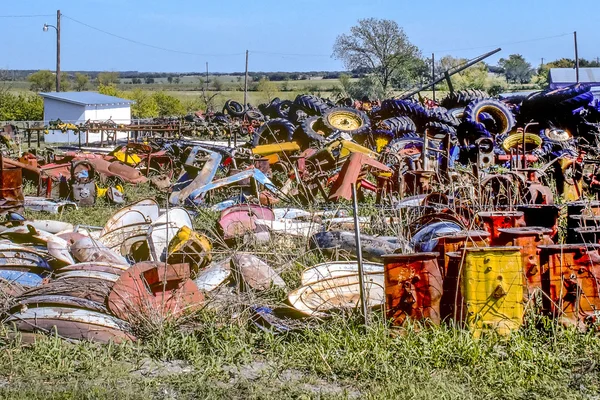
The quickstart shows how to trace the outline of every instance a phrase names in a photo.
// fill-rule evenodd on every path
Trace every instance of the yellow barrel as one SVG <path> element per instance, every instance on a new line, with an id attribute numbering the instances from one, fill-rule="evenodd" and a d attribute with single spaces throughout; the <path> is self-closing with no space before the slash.
<path id="1" fill-rule="evenodd" d="M 520 327 L 522 323 L 524 308 L 523 299 L 525 287 L 523 280 L 523 266 L 519 247 L 515 246 L 508 247 L 492 247 L 466 248 L 462 277 L 462 292 L 467 312 L 465 321 L 476 337 L 489 330 L 494 330 L 503 335 L 508 335 L 511 331 Z"/>

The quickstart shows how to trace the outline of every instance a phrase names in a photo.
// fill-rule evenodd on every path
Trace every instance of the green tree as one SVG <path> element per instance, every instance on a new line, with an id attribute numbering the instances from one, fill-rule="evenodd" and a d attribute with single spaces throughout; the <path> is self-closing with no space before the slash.
<path id="1" fill-rule="evenodd" d="M 29 93 L 23 93 L 15 94 L 7 91 L 0 93 L 0 120 L 7 121 L 39 121 L 43 119 L 43 100 L 40 95 Z"/>
<path id="2" fill-rule="evenodd" d="M 259 81 L 257 87 L 257 91 L 261 92 L 264 96 L 268 102 L 270 102 L 274 96 L 278 89 L 277 85 L 266 77 L 262 77 Z"/>
<path id="3" fill-rule="evenodd" d="M 153 95 L 148 92 L 138 88 L 130 92 L 123 94 L 126 98 L 136 102 L 131 106 L 132 115 L 136 118 L 149 118 L 158 116 L 159 112 L 157 103 Z"/>
<path id="4" fill-rule="evenodd" d="M 480 62 L 452 76 L 451 79 L 453 86 L 455 90 L 470 89 L 476 89 L 485 90 L 488 79 L 488 70 L 484 63 Z M 455 58 L 451 56 L 445 56 L 440 59 L 437 64 L 436 69 L 439 73 L 464 65 L 468 60 L 461 58 Z M 445 81 L 439 85 L 441 90 L 449 90 Z"/>
<path id="5" fill-rule="evenodd" d="M 41 70 L 32 74 L 27 78 L 30 83 L 30 89 L 35 92 L 49 92 L 53 90 L 56 82 L 55 75 L 51 71 L 47 70 Z"/>
<path id="6" fill-rule="evenodd" d="M 61 91 L 69 91 L 71 87 L 72 83 L 68 75 L 63 73 L 62 75 L 61 73 Z"/>
<path id="7" fill-rule="evenodd" d="M 105 95 L 121 97 L 122 95 L 119 90 L 118 91 L 114 85 L 106 85 L 100 84 L 98 87 L 98 92 Z"/>
<path id="8" fill-rule="evenodd" d="M 396 75 L 406 73 L 420 58 L 420 53 L 417 47 L 412 44 L 403 30 L 395 21 L 383 19 L 368 18 L 359 20 L 357 25 L 352 27 L 349 34 L 343 34 L 338 36 L 335 42 L 333 50 L 333 57 L 342 60 L 347 69 L 351 70 L 361 68 L 369 69 L 373 74 L 386 96 L 392 80 Z"/>
<path id="9" fill-rule="evenodd" d="M 117 72 L 102 72 L 97 75 L 96 81 L 99 87 L 101 85 L 107 86 L 112 85 L 118 85 L 120 82 L 119 77 L 119 73 Z"/>
<path id="10" fill-rule="evenodd" d="M 181 80 L 180 77 L 176 77 L 175 76 L 174 81 L 175 84 L 179 84 Z"/>
<path id="11" fill-rule="evenodd" d="M 167 79 L 168 83 L 171 84 L 173 83 L 173 78 L 172 76 L 168 76 Z"/>
<path id="12" fill-rule="evenodd" d="M 163 91 L 158 91 L 160 92 L 155 92 L 152 96 L 157 105 L 158 111 L 158 116 L 162 117 L 171 116 L 176 116 L 184 114 L 185 110 L 180 100 L 174 97 L 167 94 Z"/>
<path id="13" fill-rule="evenodd" d="M 74 87 L 76 91 L 85 91 L 87 88 L 89 81 L 89 76 L 85 74 L 79 73 L 75 73 L 75 85 Z"/>
<path id="14" fill-rule="evenodd" d="M 533 75 L 534 71 L 530 63 L 527 62 L 521 54 L 511 54 L 508 59 L 501 58 L 498 62 L 498 65 L 504 70 L 504 74 L 507 82 L 521 83 L 522 84 L 530 82 Z"/>
<path id="15" fill-rule="evenodd" d="M 217 78 L 219 77 L 215 77 L 212 82 L 212 85 L 215 91 L 222 91 L 224 86 L 222 81 Z"/>

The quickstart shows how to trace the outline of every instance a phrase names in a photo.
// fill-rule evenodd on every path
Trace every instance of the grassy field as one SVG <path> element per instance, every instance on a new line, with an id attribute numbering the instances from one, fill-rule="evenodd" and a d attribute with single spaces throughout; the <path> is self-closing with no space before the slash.
<path id="1" fill-rule="evenodd" d="M 183 399 L 209 398 L 250 399 L 368 398 L 381 399 L 597 399 L 600 392 L 600 339 L 597 332 L 582 333 L 560 327 L 556 323 L 534 316 L 526 318 L 525 326 L 506 338 L 491 333 L 475 340 L 470 332 L 458 327 L 409 325 L 402 330 L 389 328 L 380 311 L 373 312 L 368 328 L 360 324 L 355 315 L 342 315 L 321 321 L 295 321 L 295 331 L 283 334 L 260 330 L 252 322 L 249 308 L 253 305 L 283 306 L 286 291 L 274 290 L 250 295 L 223 287 L 217 295 L 210 296 L 204 309 L 179 321 L 151 327 L 136 325 L 139 341 L 119 345 L 73 344 L 48 336 L 32 345 L 26 345 L 0 327 L 0 398 L 23 399 L 146 399 L 150 398 Z M 238 250 L 260 254 L 280 271 L 289 288 L 297 288 L 299 271 L 324 259 L 309 251 L 304 240 L 285 242 L 276 237 L 267 244 L 245 244 L 232 249 L 217 246 L 214 251 L 215 259 Z M 53 218 L 77 224 L 102 225 L 117 208 L 100 200 L 95 207 L 66 212 L 57 216 L 40 213 L 27 213 L 28 218 Z M 219 213 L 202 212 L 194 218 L 194 227 L 217 242 L 213 231 Z M 125 186 L 129 202 L 156 195 L 161 203 L 166 199 L 148 185 Z M 368 205 L 360 209 L 361 215 L 368 215 L 373 211 Z"/>

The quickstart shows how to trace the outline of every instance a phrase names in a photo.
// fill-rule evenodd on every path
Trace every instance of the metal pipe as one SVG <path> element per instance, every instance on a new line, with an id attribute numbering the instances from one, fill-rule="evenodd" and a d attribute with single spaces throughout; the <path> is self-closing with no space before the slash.
<path id="1" fill-rule="evenodd" d="M 360 298 L 362 315 L 363 315 L 363 320 L 365 327 L 368 323 L 368 319 L 365 288 L 361 241 L 360 240 L 360 230 L 358 212 L 358 204 L 357 197 L 356 184 L 354 181 L 351 185 L 352 191 L 352 196 L 354 217 L 355 237 L 357 252 L 357 259 L 359 279 Z"/>
<path id="2" fill-rule="evenodd" d="M 408 98 L 442 81 L 447 79 L 446 76 L 451 76 L 462 71 L 467 68 L 501 51 L 501 48 L 497 48 L 497 49 L 482 55 L 466 63 L 465 65 L 449 69 L 442 74 L 442 77 L 435 79 L 431 82 L 420 87 L 406 94 L 401 95 L 400 98 L 403 99 Z"/>
<path id="3" fill-rule="evenodd" d="M 579 67 L 578 48 L 577 36 L 577 32 L 575 30 L 574 35 L 574 39 L 575 59 L 576 79 L 576 83 L 580 83 Z"/>

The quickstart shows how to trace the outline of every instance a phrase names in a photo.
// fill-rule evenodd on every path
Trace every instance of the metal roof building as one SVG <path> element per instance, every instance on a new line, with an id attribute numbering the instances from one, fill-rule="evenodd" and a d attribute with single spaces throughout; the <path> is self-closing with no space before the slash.
<path id="1" fill-rule="evenodd" d="M 95 92 L 49 92 L 47 93 L 40 93 L 44 100 L 44 121 L 47 122 L 59 119 L 63 122 L 69 122 L 75 124 L 79 124 L 89 120 L 92 121 L 106 121 L 111 120 L 118 124 L 131 124 L 131 105 L 133 101 L 113 96 L 106 95 Z M 67 143 L 79 141 L 79 137 L 74 133 L 70 131 L 64 133 L 57 131 L 51 131 L 45 138 L 48 143 Z M 90 134 L 90 136 L 83 139 L 86 141 L 93 142 L 101 139 L 92 136 L 95 134 Z"/>
<path id="2" fill-rule="evenodd" d="M 577 82 L 576 75 L 576 70 L 573 68 L 551 68 L 549 74 L 549 89 L 556 89 L 575 84 Z M 590 84 L 592 87 L 592 91 L 596 99 L 600 99 L 600 68 L 580 68 L 579 71 L 580 83 Z"/>

